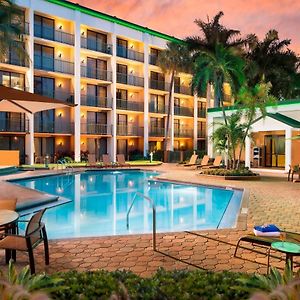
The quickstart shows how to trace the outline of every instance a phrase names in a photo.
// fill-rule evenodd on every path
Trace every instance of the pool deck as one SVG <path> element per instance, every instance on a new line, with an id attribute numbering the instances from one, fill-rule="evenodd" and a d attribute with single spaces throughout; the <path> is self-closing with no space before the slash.
<path id="1" fill-rule="evenodd" d="M 170 270 L 175 269 L 197 268 L 214 271 L 227 270 L 243 272 L 253 272 L 266 273 L 266 264 L 267 260 L 264 249 L 260 254 L 241 248 L 238 253 L 239 258 L 233 258 L 234 249 L 238 238 L 252 230 L 254 224 L 274 223 L 283 229 L 300 232 L 300 184 L 286 181 L 286 176 L 273 176 L 268 173 L 262 174 L 261 181 L 230 181 L 200 176 L 198 171 L 173 164 L 165 164 L 155 167 L 143 167 L 143 169 L 156 170 L 163 173 L 158 177 L 164 179 L 203 184 L 208 184 L 222 186 L 228 186 L 247 189 L 249 196 L 249 212 L 246 222 L 245 230 L 240 228 L 234 229 L 201 231 L 161 234 L 157 235 L 157 250 L 155 253 L 152 248 L 152 235 L 144 235 L 86 238 L 50 241 L 50 266 L 45 267 L 43 260 L 43 247 L 39 246 L 35 251 L 36 265 L 38 273 L 43 271 L 51 273 L 57 271 L 77 270 L 81 271 L 101 269 L 111 270 L 122 269 L 130 270 L 143 276 L 149 276 L 160 267 Z M 47 171 L 33 171 L 20 174 L 16 174 L 10 177 L 19 178 L 25 176 L 33 176 L 47 173 Z M 28 263 L 27 255 L 18 253 L 17 268 L 24 266 Z M 278 267 L 283 267 L 285 262 L 271 257 L 271 264 Z M 0 193 L 7 195 L 10 188 L 0 181 Z M 0 251 L 0 269 L 5 270 L 4 257 L 4 251 Z M 280 256 L 277 252 L 275 256 Z"/>

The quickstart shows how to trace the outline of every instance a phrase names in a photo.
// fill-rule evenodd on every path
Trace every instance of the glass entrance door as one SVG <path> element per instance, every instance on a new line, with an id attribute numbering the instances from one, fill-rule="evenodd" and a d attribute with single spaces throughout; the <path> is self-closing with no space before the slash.
<path id="1" fill-rule="evenodd" d="M 266 167 L 285 167 L 285 136 L 283 135 L 269 135 L 265 136 L 265 146 L 266 150 L 265 157 L 265 163 Z"/>

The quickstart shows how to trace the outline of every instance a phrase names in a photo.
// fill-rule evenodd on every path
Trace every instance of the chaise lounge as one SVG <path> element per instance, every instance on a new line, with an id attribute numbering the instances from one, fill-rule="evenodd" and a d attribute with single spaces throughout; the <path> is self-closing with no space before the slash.
<path id="1" fill-rule="evenodd" d="M 116 158 L 117 160 L 117 165 L 120 167 L 129 167 L 130 169 L 131 165 L 128 163 L 126 163 L 124 154 L 117 154 Z"/>
<path id="2" fill-rule="evenodd" d="M 203 169 L 207 169 L 216 168 L 220 168 L 222 160 L 222 156 L 216 156 L 212 165 L 207 165 L 200 168 Z"/>
<path id="3" fill-rule="evenodd" d="M 184 167 L 195 166 L 197 162 L 198 156 L 199 155 L 193 154 L 190 159 L 190 161 L 186 164 L 184 164 Z"/>

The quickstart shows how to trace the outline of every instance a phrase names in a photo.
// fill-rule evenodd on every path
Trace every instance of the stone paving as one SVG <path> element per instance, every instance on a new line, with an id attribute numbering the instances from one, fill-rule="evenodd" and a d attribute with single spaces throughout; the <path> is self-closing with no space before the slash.
<path id="1" fill-rule="evenodd" d="M 74 239 L 50 241 L 50 266 L 45 267 L 43 260 L 43 247 L 39 246 L 35 251 L 36 264 L 38 272 L 45 271 L 50 273 L 58 271 L 77 270 L 81 271 L 102 269 L 109 270 L 123 269 L 130 270 L 143 276 L 149 276 L 160 267 L 170 270 L 175 269 L 193 269 L 197 268 L 214 271 L 227 270 L 243 272 L 253 272 L 266 273 L 266 264 L 267 260 L 264 248 L 260 254 L 241 248 L 238 253 L 239 258 L 234 258 L 233 255 L 236 243 L 239 237 L 252 230 L 254 224 L 259 224 L 272 222 L 278 224 L 281 228 L 298 232 L 300 231 L 300 184 L 287 182 L 286 178 L 275 176 L 263 176 L 261 181 L 230 181 L 200 176 L 198 171 L 174 165 L 166 164 L 151 169 L 162 171 L 161 178 L 198 183 L 246 188 L 249 192 L 249 212 L 246 230 L 234 229 L 159 234 L 157 235 L 157 252 L 152 251 L 152 235 L 141 235 Z M 278 253 L 274 253 L 275 257 L 271 257 L 271 264 L 278 267 L 284 267 L 284 262 Z M 18 253 L 18 259 L 17 268 L 22 267 L 28 263 L 28 257 L 24 254 Z M 0 269 L 4 269 L 4 252 L 0 251 Z M 249 243 L 244 245 L 249 247 Z"/>

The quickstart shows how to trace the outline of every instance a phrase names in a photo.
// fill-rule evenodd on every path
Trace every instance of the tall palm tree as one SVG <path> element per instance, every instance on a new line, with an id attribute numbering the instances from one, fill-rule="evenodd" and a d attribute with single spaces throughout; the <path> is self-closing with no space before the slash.
<path id="1" fill-rule="evenodd" d="M 248 61 L 246 72 L 247 76 L 249 79 L 249 85 L 254 86 L 262 80 L 272 83 L 271 94 L 279 98 L 285 98 L 300 97 L 300 59 L 289 47 L 291 40 L 288 39 L 280 40 L 276 30 L 271 30 L 266 33 L 265 38 L 261 41 L 254 35 L 251 43 L 248 44 L 248 49 L 246 57 Z"/>
<path id="2" fill-rule="evenodd" d="M 0 61 L 3 61 L 8 55 L 10 51 L 14 51 L 20 59 L 24 59 L 28 60 L 28 54 L 27 54 L 23 44 L 19 41 L 22 41 L 22 34 L 24 30 L 24 25 L 23 12 L 13 1 L 9 0 L 0 0 Z"/>
<path id="3" fill-rule="evenodd" d="M 158 64 L 164 73 L 172 75 L 171 78 L 169 88 L 168 107 L 166 127 L 165 133 L 165 137 L 164 150 L 169 150 L 170 126 L 170 122 L 172 102 L 172 97 L 174 81 L 175 75 L 180 72 L 189 72 L 191 69 L 191 64 L 190 55 L 184 43 L 172 42 L 168 42 L 166 49 L 162 51 L 159 55 L 158 60 Z"/>

